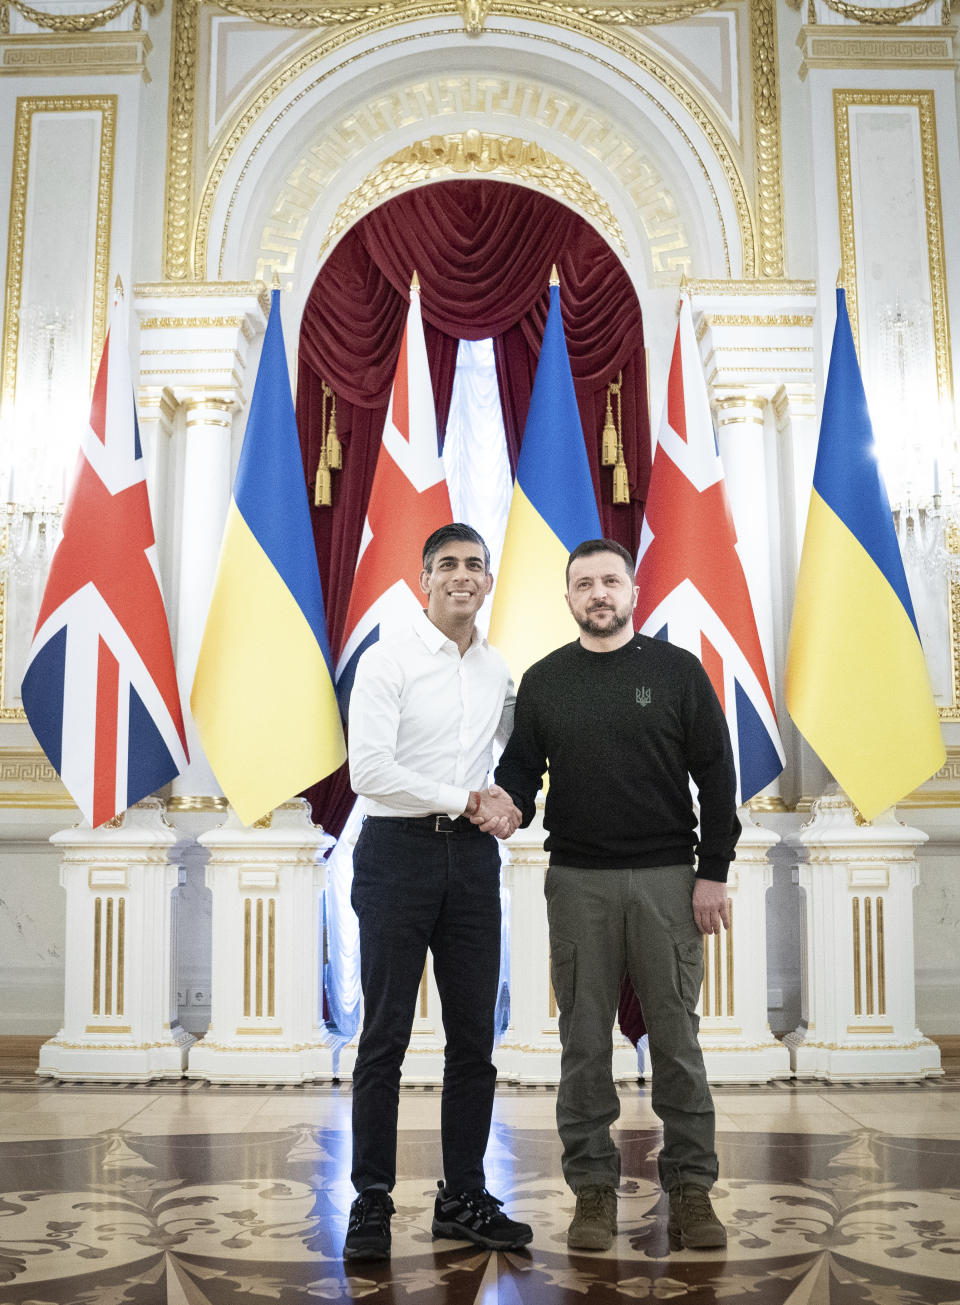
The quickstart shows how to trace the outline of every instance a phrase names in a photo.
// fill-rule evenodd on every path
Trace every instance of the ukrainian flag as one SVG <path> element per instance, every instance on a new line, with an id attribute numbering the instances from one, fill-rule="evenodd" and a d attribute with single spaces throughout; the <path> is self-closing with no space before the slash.
<path id="1" fill-rule="evenodd" d="M 565 599 L 564 573 L 569 553 L 582 541 L 603 536 L 572 378 L 562 322 L 559 286 L 551 283 L 549 310 L 520 453 L 491 616 L 489 640 L 505 657 L 515 680 L 534 662 L 576 635 Z"/>
<path id="2" fill-rule="evenodd" d="M 785 687 L 787 708 L 802 733 L 866 819 L 871 819 L 921 784 L 944 763 L 945 753 L 929 678 L 888 501 L 876 456 L 873 434 L 843 293 L 837 290 L 837 319 L 829 368 L 809 512 L 799 570 L 786 667 Z"/>
<path id="3" fill-rule="evenodd" d="M 333 680 L 322 593 L 280 321 L 279 291 L 273 291 L 269 318 L 191 696 L 191 706 L 206 755 L 225 795 L 246 825 L 338 768 L 345 759 L 346 751 Z"/>

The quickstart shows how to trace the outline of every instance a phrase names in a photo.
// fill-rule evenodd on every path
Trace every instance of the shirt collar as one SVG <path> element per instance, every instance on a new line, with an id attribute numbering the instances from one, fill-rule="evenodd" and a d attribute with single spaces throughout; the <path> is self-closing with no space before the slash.
<path id="1" fill-rule="evenodd" d="M 446 645 L 456 648 L 455 644 L 436 626 L 430 620 L 424 608 L 421 618 L 414 622 L 414 629 L 431 653 L 437 653 Z M 469 650 L 478 645 L 487 647 L 487 640 L 481 636 L 475 625 Z"/>

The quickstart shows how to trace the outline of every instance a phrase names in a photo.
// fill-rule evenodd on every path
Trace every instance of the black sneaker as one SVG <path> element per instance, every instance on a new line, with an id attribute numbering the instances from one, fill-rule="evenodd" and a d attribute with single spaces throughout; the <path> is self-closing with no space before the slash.
<path id="1" fill-rule="evenodd" d="M 366 1260 L 389 1259 L 391 1250 L 390 1219 L 396 1208 L 388 1192 L 374 1188 L 369 1188 L 360 1193 L 351 1205 L 348 1228 L 343 1248 L 343 1259 L 361 1259 Z"/>
<path id="2" fill-rule="evenodd" d="M 515 1249 L 527 1244 L 533 1239 L 533 1231 L 529 1225 L 512 1220 L 500 1212 L 503 1203 L 484 1189 L 479 1189 L 453 1194 L 448 1191 L 442 1182 L 438 1182 L 438 1193 L 436 1198 L 432 1230 L 433 1236 L 465 1240 L 496 1250 Z"/>

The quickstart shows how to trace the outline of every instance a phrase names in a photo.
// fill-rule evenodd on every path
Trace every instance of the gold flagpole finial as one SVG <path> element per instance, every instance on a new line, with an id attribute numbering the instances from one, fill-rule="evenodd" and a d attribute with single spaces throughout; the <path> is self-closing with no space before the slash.
<path id="1" fill-rule="evenodd" d="M 274 269 L 271 288 L 275 290 L 281 290 L 281 284 L 278 271 Z"/>
<path id="2" fill-rule="evenodd" d="M 685 269 L 681 269 L 681 273 L 678 288 L 678 296 L 676 309 L 678 316 L 681 310 L 683 298 L 685 295 L 689 298 L 689 283 L 686 276 Z"/>
<path id="3" fill-rule="evenodd" d="M 845 289 L 843 268 L 842 265 L 838 273 L 836 283 L 836 288 L 841 289 Z"/>
<path id="4" fill-rule="evenodd" d="M 114 289 L 115 296 L 119 299 L 124 298 L 124 290 L 122 280 L 119 273 L 116 278 Z"/>
<path id="5" fill-rule="evenodd" d="M 410 287 L 411 293 L 420 293 L 420 283 L 417 271 L 414 269 L 412 276 Z"/>
<path id="6" fill-rule="evenodd" d="M 554 262 L 552 266 L 549 281 L 549 286 L 560 286 L 560 280 L 557 266 Z"/>

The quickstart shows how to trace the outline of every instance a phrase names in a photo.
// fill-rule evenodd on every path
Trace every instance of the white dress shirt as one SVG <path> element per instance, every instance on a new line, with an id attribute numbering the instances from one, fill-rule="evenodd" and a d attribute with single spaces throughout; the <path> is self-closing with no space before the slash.
<path id="1" fill-rule="evenodd" d="M 495 739 L 503 745 L 512 731 L 515 691 L 505 660 L 476 633 L 465 654 L 424 615 L 394 638 L 381 639 L 360 657 L 349 706 L 349 763 L 352 788 L 365 798 L 366 813 L 371 816 L 418 816 L 444 813 L 454 817 L 464 812 L 471 791 L 486 787 Z"/>

